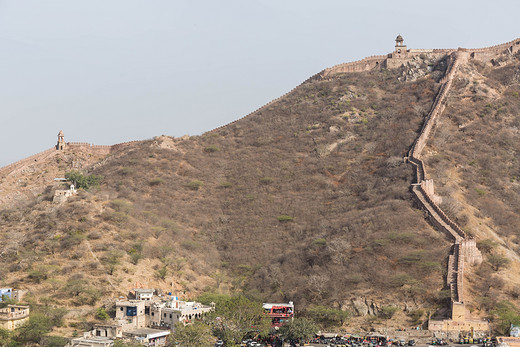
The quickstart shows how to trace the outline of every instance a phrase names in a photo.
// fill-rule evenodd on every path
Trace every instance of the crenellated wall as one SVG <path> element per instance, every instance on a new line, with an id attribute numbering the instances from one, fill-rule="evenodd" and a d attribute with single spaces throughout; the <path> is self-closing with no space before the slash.
<path id="1" fill-rule="evenodd" d="M 218 127 L 213 129 L 213 130 L 208 131 L 208 133 L 215 132 L 225 128 L 238 122 L 241 120 L 251 116 L 262 109 L 273 105 L 284 98 L 289 95 L 301 86 L 306 83 L 312 80 L 319 79 L 323 78 L 323 76 L 326 70 L 324 70 L 320 72 L 315 74 L 297 86 L 281 96 L 273 100 L 253 111 L 248 114 L 229 123 Z"/>
<path id="2" fill-rule="evenodd" d="M 42 161 L 56 155 L 61 152 L 78 151 L 103 156 L 128 147 L 132 145 L 147 140 L 135 140 L 112 145 L 95 145 L 84 142 L 67 142 L 64 150 L 60 150 L 55 147 L 50 148 L 44 151 L 0 168 L 0 178 L 5 177 L 15 171 L 34 163 Z"/>
<path id="3" fill-rule="evenodd" d="M 0 169 L 0 178 L 4 177 L 10 173 L 14 171 L 22 168 L 30 164 L 41 161 L 50 157 L 56 155 L 57 152 L 55 146 L 46 150 L 26 158 L 20 160 L 10 164 L 1 168 Z"/>
<path id="4" fill-rule="evenodd" d="M 454 222 L 449 218 L 439 206 L 434 195 L 434 181 L 426 178 L 425 164 L 421 159 L 422 152 L 431 134 L 432 130 L 445 107 L 444 103 L 451 86 L 453 78 L 457 71 L 460 62 L 468 58 L 467 50 L 460 49 L 448 55 L 448 68 L 445 75 L 441 80 L 441 86 L 430 111 L 426 117 L 423 126 L 409 152 L 407 159 L 415 168 L 416 181 L 412 185 L 412 190 L 420 206 L 428 212 L 430 222 L 437 228 L 442 231 L 455 241 L 448 258 L 448 268 L 446 281 L 451 293 L 451 319 L 442 321 L 432 321 L 428 328 L 435 331 L 440 327 L 446 330 L 468 330 L 473 329 L 480 330 L 489 328 L 487 322 L 467 319 L 464 301 L 464 264 L 476 265 L 482 263 L 482 255 L 476 245 L 476 241 L 470 237 Z"/>
<path id="5" fill-rule="evenodd" d="M 271 106 L 287 96 L 302 85 L 313 80 L 327 78 L 339 73 L 343 73 L 362 72 L 384 67 L 392 68 L 398 66 L 389 66 L 388 60 L 392 58 L 392 53 L 382 55 L 376 55 L 367 57 L 357 61 L 338 64 L 323 70 L 313 75 L 297 86 L 286 93 L 244 116 L 237 119 L 225 125 L 216 128 L 207 132 L 216 132 L 236 123 L 241 120 L 248 117 L 262 109 Z M 445 55 L 450 55 L 454 52 L 458 51 L 479 52 L 492 52 L 495 54 L 505 49 L 513 43 L 517 44 L 520 43 L 520 39 L 516 39 L 507 43 L 486 48 L 476 49 L 412 49 L 408 50 L 408 57 L 411 58 L 418 55 L 428 53 L 441 57 Z M 447 79 L 447 75 L 442 82 L 444 84 Z M 418 145 L 422 145 L 421 141 Z M 406 61 L 407 59 L 402 60 Z"/>
<path id="6" fill-rule="evenodd" d="M 384 66 L 385 62 L 389 55 L 379 55 L 367 57 L 358 61 L 351 62 L 339 64 L 332 67 L 328 68 L 323 71 L 323 77 L 339 73 L 360 72 L 372 70 L 372 69 Z"/>

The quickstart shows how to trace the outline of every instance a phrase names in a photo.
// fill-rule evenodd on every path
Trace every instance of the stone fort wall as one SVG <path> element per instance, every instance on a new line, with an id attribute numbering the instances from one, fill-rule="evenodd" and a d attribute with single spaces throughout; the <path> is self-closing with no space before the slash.
<path id="1" fill-rule="evenodd" d="M 294 88 L 287 92 L 281 96 L 271 101 L 246 115 L 235 120 L 227 124 L 218 127 L 208 131 L 208 133 L 217 132 L 234 124 L 241 120 L 251 116 L 262 109 L 272 106 L 292 93 L 301 86 L 309 81 L 317 79 L 321 79 L 325 70 L 315 74 Z"/>
<path id="2" fill-rule="evenodd" d="M 470 237 L 455 223 L 445 214 L 435 201 L 434 194 L 433 180 L 427 180 L 424 162 L 420 159 L 422 152 L 434 127 L 444 108 L 445 100 L 460 62 L 466 60 L 471 54 L 465 49 L 459 49 L 448 56 L 448 68 L 444 77 L 441 81 L 442 84 L 430 111 L 416 140 L 409 151 L 407 159 L 415 167 L 416 173 L 416 182 L 411 186 L 420 206 L 428 212 L 429 218 L 433 225 L 451 237 L 454 241 L 448 260 L 447 283 L 450 289 L 451 297 L 452 314 L 451 319 L 439 321 L 430 321 L 429 326 L 430 330 L 459 331 L 468 331 L 472 329 L 483 331 L 488 329 L 488 323 L 483 321 L 467 319 L 464 302 L 464 272 L 465 264 L 475 265 L 482 263 L 482 255 L 476 246 L 476 240 Z M 500 50 L 502 47 L 492 49 Z"/>
<path id="3" fill-rule="evenodd" d="M 53 147 L 46 150 L 18 161 L 15 162 L 1 168 L 0 169 L 0 178 L 1 178 L 16 170 L 20 169 L 26 166 L 46 159 L 55 155 L 56 155 L 57 151 L 55 147 Z"/>
<path id="4" fill-rule="evenodd" d="M 128 147 L 134 144 L 142 142 L 147 140 L 136 140 L 110 145 L 95 145 L 83 142 L 66 142 L 65 152 L 70 151 L 79 151 L 103 156 Z M 0 168 L 0 179 L 15 171 L 35 163 L 43 161 L 64 151 L 57 150 L 55 146 L 44 151 L 20 160 Z"/>
<path id="5" fill-rule="evenodd" d="M 385 62 L 389 57 L 388 53 L 387 55 L 380 55 L 370 56 L 365 58 L 358 61 L 351 62 L 339 64 L 332 67 L 326 69 L 322 72 L 322 76 L 326 77 L 330 75 L 341 73 L 347 73 L 368 71 L 385 65 Z"/>
<path id="6" fill-rule="evenodd" d="M 217 132 L 233 124 L 254 114 L 264 108 L 269 107 L 289 95 L 302 85 L 313 80 L 327 78 L 339 73 L 348 73 L 368 71 L 374 69 L 385 67 L 387 66 L 388 59 L 392 57 L 392 53 L 382 55 L 376 55 L 367 57 L 357 61 L 338 64 L 323 70 L 313 75 L 297 86 L 286 93 L 242 117 L 239 118 L 225 125 L 220 126 L 207 132 Z M 507 43 L 485 48 L 471 49 L 455 49 L 451 48 L 441 49 L 412 49 L 408 50 L 409 58 L 422 54 L 428 53 L 440 56 L 448 55 L 459 50 L 471 52 L 476 54 L 475 58 L 481 60 L 487 59 L 485 57 L 494 55 L 502 52 L 510 47 L 515 47 L 514 52 L 520 50 L 520 39 L 516 39 Z M 442 82 L 444 86 L 447 79 L 447 75 Z M 443 111 L 434 108 L 439 114 Z M 423 146 L 423 141 L 421 140 L 418 145 Z"/>

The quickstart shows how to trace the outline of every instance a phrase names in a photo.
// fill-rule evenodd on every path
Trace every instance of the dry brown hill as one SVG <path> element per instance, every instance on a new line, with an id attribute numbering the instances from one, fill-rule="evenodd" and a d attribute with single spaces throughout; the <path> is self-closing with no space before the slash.
<path id="1" fill-rule="evenodd" d="M 15 207 L 5 203 L 0 212 L 0 266 L 1 285 L 29 288 L 36 300 L 70 306 L 99 305 L 101 297 L 120 295 L 137 285 L 151 286 L 193 297 L 200 292 L 240 290 L 269 301 L 294 300 L 301 308 L 308 303 L 334 305 L 362 314 L 376 311 L 386 305 L 397 305 L 408 310 L 421 307 L 432 310 L 445 304 L 446 295 L 444 278 L 450 241 L 429 225 L 415 204 L 409 189 L 415 172 L 404 160 L 435 98 L 447 65 L 444 58 L 422 55 L 398 69 L 374 69 L 363 72 L 329 73 L 311 78 L 289 94 L 237 122 L 199 136 L 185 138 L 157 137 L 93 159 L 83 166 L 83 173 L 103 176 L 102 184 L 59 205 L 51 202 L 54 186 L 45 190 L 51 176 L 62 175 L 74 167 L 59 159 L 75 154 L 65 151 L 31 170 L 3 177 L 0 194 L 23 182 L 39 195 L 21 199 Z M 493 239 L 497 244 L 510 259 L 517 260 L 518 182 L 518 113 L 520 102 L 517 76 L 520 66 L 519 57 L 501 53 L 491 64 L 471 60 L 462 65 L 448 97 L 448 106 L 426 150 L 426 162 L 447 213 L 480 241 Z M 470 273 L 468 292 L 474 310 L 490 310 L 499 299 L 518 300 L 519 294 L 515 289 L 519 263 L 515 261 L 509 270 L 494 271 L 487 261 Z M 37 176 L 46 171 L 53 174 Z"/>

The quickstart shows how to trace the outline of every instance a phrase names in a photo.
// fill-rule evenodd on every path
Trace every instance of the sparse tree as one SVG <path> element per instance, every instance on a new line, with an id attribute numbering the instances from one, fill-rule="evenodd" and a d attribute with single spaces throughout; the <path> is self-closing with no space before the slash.
<path id="1" fill-rule="evenodd" d="M 164 266 L 159 269 L 159 270 L 156 271 L 156 276 L 160 279 L 164 280 L 166 278 L 168 271 L 166 266 Z"/>
<path id="2" fill-rule="evenodd" d="M 504 300 L 499 302 L 498 302 L 495 309 L 491 311 L 496 321 L 495 327 L 500 334 L 505 335 L 508 333 L 511 326 L 511 324 L 520 325 L 520 313 L 517 307 L 509 301 Z"/>
<path id="3" fill-rule="evenodd" d="M 212 320 L 213 334 L 222 340 L 227 345 L 232 345 L 239 344 L 247 335 L 266 335 L 269 330 L 269 321 L 264 314 L 261 303 L 250 300 L 243 295 L 239 295 L 220 300 L 214 313 L 214 319 Z"/>
<path id="4" fill-rule="evenodd" d="M 102 321 L 105 321 L 109 319 L 110 317 L 106 311 L 104 307 L 101 307 L 97 308 L 95 315 L 96 318 Z"/>
<path id="5" fill-rule="evenodd" d="M 214 273 L 210 276 L 216 281 L 216 288 L 219 289 L 222 281 L 223 280 L 225 279 L 225 274 L 219 271 L 218 271 Z"/>
<path id="6" fill-rule="evenodd" d="M 16 337 L 16 341 L 23 344 L 27 345 L 34 344 L 39 344 L 44 336 L 52 330 L 52 324 L 50 319 L 42 314 L 33 314 L 29 319 L 24 325 L 17 330 Z"/>
<path id="7" fill-rule="evenodd" d="M 102 260 L 108 268 L 110 276 L 111 275 L 112 275 L 118 264 L 119 266 L 121 259 L 123 255 L 123 252 L 119 250 L 115 250 L 113 249 L 107 252 L 106 252 Z"/>
<path id="8" fill-rule="evenodd" d="M 398 308 L 394 306 L 383 306 L 379 314 L 383 319 L 391 319 L 398 310 Z"/>
<path id="9" fill-rule="evenodd" d="M 66 173 L 65 178 L 70 181 L 74 184 L 76 188 L 81 188 L 87 190 L 92 187 L 97 186 L 102 179 L 102 176 L 90 175 L 83 175 L 81 172 L 73 170 Z"/>
<path id="10" fill-rule="evenodd" d="M 508 267 L 510 263 L 510 260 L 504 256 L 499 254 L 489 254 L 487 258 L 488 261 L 492 267 L 494 271 L 499 271 L 501 268 Z"/>
<path id="11" fill-rule="evenodd" d="M 350 316 L 350 312 L 343 310 L 325 306 L 313 306 L 308 309 L 307 314 L 314 321 L 320 324 L 321 326 L 325 327 L 342 326 Z"/>
<path id="12" fill-rule="evenodd" d="M 0 329 L 0 346 L 9 346 L 10 341 L 11 341 L 10 337 L 11 335 L 9 331 L 5 329 L 1 328 Z"/>
<path id="13" fill-rule="evenodd" d="M 480 241 L 477 243 L 477 248 L 483 252 L 488 254 L 498 246 L 499 245 L 495 242 L 489 239 L 485 239 Z"/>
<path id="14" fill-rule="evenodd" d="M 197 347 L 205 347 L 211 344 L 210 340 L 212 339 L 211 330 L 209 326 L 205 323 L 197 321 L 191 324 L 185 326 L 179 322 L 175 326 L 175 332 L 173 338 L 174 342 L 169 345 L 174 346 L 178 346 L 173 343 L 178 343 L 182 346 Z"/>
<path id="15" fill-rule="evenodd" d="M 422 318 L 424 314 L 424 311 L 421 309 L 416 309 L 418 310 L 413 310 L 408 313 L 409 318 L 410 317 L 412 326 L 420 323 Z"/>
<path id="16" fill-rule="evenodd" d="M 292 321 L 288 322 L 281 327 L 279 331 L 280 335 L 286 340 L 296 342 L 298 342 L 301 346 L 303 341 L 307 341 L 313 337 L 319 330 L 319 328 L 312 320 L 305 318 L 296 318 Z"/>

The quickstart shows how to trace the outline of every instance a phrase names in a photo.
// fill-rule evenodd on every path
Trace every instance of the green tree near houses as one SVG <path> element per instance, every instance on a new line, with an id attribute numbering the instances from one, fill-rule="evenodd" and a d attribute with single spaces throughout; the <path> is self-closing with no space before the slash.
<path id="1" fill-rule="evenodd" d="M 85 175 L 78 171 L 74 170 L 66 173 L 65 178 L 69 181 L 73 183 L 76 188 L 81 188 L 87 190 L 92 187 L 97 187 L 102 179 L 102 176 L 94 175 Z"/>
<path id="2" fill-rule="evenodd" d="M 287 323 L 280 327 L 279 332 L 281 337 L 286 341 L 296 342 L 302 345 L 302 343 L 311 339 L 319 331 L 319 327 L 312 320 L 305 318 L 294 318 L 294 320 Z"/>

